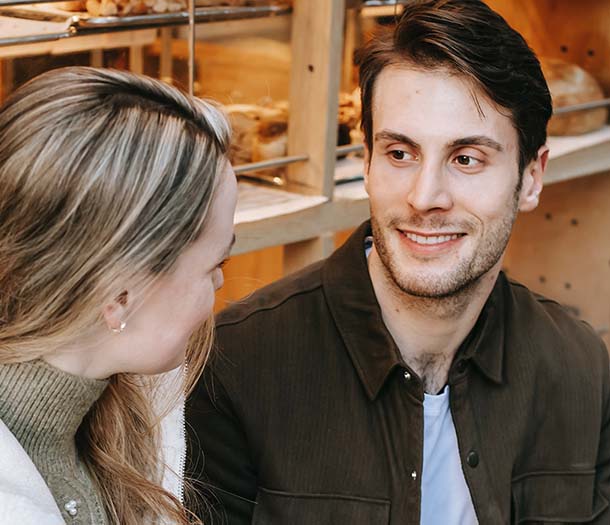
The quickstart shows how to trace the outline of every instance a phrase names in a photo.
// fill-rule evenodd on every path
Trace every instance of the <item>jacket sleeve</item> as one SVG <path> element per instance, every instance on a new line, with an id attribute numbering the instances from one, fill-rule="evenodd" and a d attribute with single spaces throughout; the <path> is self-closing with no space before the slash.
<path id="1" fill-rule="evenodd" d="M 187 506 L 205 523 L 211 523 L 215 525 L 245 525 L 251 523 L 257 492 L 257 478 L 255 469 L 251 460 L 246 435 L 234 410 L 228 394 L 218 378 L 208 368 L 202 377 L 187 404 L 186 421 L 189 447 L 187 475 L 195 485 L 195 496 L 186 497 Z"/>
<path id="2" fill-rule="evenodd" d="M 601 497 L 605 500 L 602 504 L 610 504 L 610 364 L 608 358 L 608 354 L 604 344 L 602 343 L 603 354 L 605 359 L 602 366 L 604 371 L 604 380 L 603 391 L 604 395 L 603 406 L 603 416 L 596 470 L 596 486 L 598 490 L 596 497 Z M 596 525 L 606 524 L 610 523 L 610 505 L 592 522 Z"/>

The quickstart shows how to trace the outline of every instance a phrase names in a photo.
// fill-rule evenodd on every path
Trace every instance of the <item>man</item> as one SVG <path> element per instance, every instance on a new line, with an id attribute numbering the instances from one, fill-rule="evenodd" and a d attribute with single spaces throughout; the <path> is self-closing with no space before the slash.
<path id="1" fill-rule="evenodd" d="M 428 0 L 408 4 L 393 34 L 370 43 L 359 58 L 366 154 L 365 183 L 370 198 L 371 216 L 332 257 L 266 288 L 222 313 L 218 319 L 218 354 L 195 393 L 188 412 L 194 447 L 204 451 L 192 469 L 215 499 L 208 513 L 229 524 L 344 525 L 418 524 L 433 525 L 532 523 L 610 523 L 610 386 L 608 353 L 589 326 L 571 317 L 562 307 L 507 279 L 500 267 L 516 214 L 537 207 L 547 160 L 546 125 L 551 114 L 551 99 L 537 59 L 524 41 L 503 19 L 478 0 Z"/>

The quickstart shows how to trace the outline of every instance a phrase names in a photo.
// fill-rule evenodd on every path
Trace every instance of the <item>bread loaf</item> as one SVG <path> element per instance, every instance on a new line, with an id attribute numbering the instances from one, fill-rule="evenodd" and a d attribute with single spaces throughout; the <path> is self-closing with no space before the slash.
<path id="1" fill-rule="evenodd" d="M 258 133 L 259 121 L 259 106 L 247 104 L 235 104 L 225 106 L 224 108 L 231 124 L 232 132 L 231 144 L 229 154 L 229 158 L 232 164 L 242 164 L 252 162 L 252 151 L 254 140 Z"/>
<path id="2" fill-rule="evenodd" d="M 57 2 L 49 5 L 55 8 L 67 11 L 75 12 L 84 11 L 85 9 L 85 1 L 78 0 L 74 1 Z"/>
<path id="3" fill-rule="evenodd" d="M 287 137 L 289 113 L 288 108 L 288 103 L 285 101 L 275 103 L 272 107 L 264 107 L 259 114 L 259 121 L 258 132 L 253 143 L 252 160 L 255 162 L 287 155 Z"/>
<path id="4" fill-rule="evenodd" d="M 594 77 L 579 66 L 556 59 L 542 59 L 541 63 L 553 101 L 554 109 L 597 100 L 604 99 L 604 94 L 602 88 Z M 608 118 L 608 108 L 599 108 L 591 110 L 572 112 L 560 115 L 554 115 L 549 122 L 548 135 L 575 135 L 594 131 L 604 126 Z"/>
<path id="5" fill-rule="evenodd" d="M 233 7 L 236 6 L 254 7 L 261 6 L 266 6 L 271 4 L 278 3 L 271 0 L 196 0 L 196 6 L 201 7 L 229 6 Z M 291 3 L 287 0 L 282 0 L 281 4 L 286 4 Z"/>
<path id="6" fill-rule="evenodd" d="M 86 6 L 87 12 L 95 17 L 120 16 L 129 16 L 146 14 L 151 13 L 161 13 L 181 11 L 187 8 L 186 0 L 86 0 Z"/>
<path id="7" fill-rule="evenodd" d="M 231 123 L 233 135 L 229 158 L 233 164 L 239 164 L 259 161 L 286 155 L 287 141 L 288 113 L 287 103 L 283 102 L 269 107 L 265 106 L 249 104 L 237 104 L 225 106 L 225 110 Z"/>
<path id="8" fill-rule="evenodd" d="M 234 104 L 225 106 L 225 110 L 231 123 L 232 129 L 232 138 L 229 158 L 232 164 L 236 165 L 282 157 L 287 154 L 287 145 L 289 114 L 289 106 L 287 101 L 273 101 L 265 98 L 260 105 L 250 104 Z M 360 121 L 360 94 L 358 89 L 352 93 L 340 93 L 338 120 L 338 144 L 345 144 L 361 142 L 359 127 Z M 278 168 L 262 172 L 267 175 L 280 176 L 285 168 Z"/>

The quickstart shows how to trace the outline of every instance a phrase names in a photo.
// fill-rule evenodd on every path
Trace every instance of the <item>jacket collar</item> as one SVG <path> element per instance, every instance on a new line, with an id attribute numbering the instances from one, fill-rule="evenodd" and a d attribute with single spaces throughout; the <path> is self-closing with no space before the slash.
<path id="1" fill-rule="evenodd" d="M 397 346 L 385 325 L 370 277 L 364 248 L 365 238 L 372 233 L 368 220 L 360 226 L 343 245 L 328 258 L 322 270 L 323 289 L 331 313 L 362 383 L 370 399 L 375 399 L 394 368 L 405 366 Z M 502 383 L 504 343 L 504 299 L 508 286 L 506 278 L 501 274 L 475 326 L 456 354 L 466 360 L 471 359 L 485 376 L 496 383 Z"/>
<path id="2" fill-rule="evenodd" d="M 5 424 L 0 419 L 0 515 L 3 523 L 39 523 L 49 525 L 64 525 L 64 521 L 49 488 L 29 456 Z"/>
<path id="3" fill-rule="evenodd" d="M 461 349 L 465 359 L 472 359 L 482 374 L 495 383 L 500 384 L 504 383 L 503 367 L 506 339 L 505 334 L 511 320 L 509 315 L 512 296 L 510 292 L 510 287 L 505 274 L 501 271 L 489 297 L 485 304 L 479 317 L 469 336 L 464 342 Z M 514 333 L 518 336 L 518 331 Z"/>

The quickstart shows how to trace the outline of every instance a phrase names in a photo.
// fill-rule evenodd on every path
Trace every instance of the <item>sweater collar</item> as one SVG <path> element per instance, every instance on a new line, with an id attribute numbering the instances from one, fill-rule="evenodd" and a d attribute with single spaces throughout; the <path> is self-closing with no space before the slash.
<path id="1" fill-rule="evenodd" d="M 91 379 L 66 373 L 40 360 L 0 366 L 0 418 L 6 425 L 23 447 L 39 469 L 46 471 L 56 468 L 68 458 L 76 458 L 75 436 L 83 419 L 108 385 L 108 381 Z"/>

